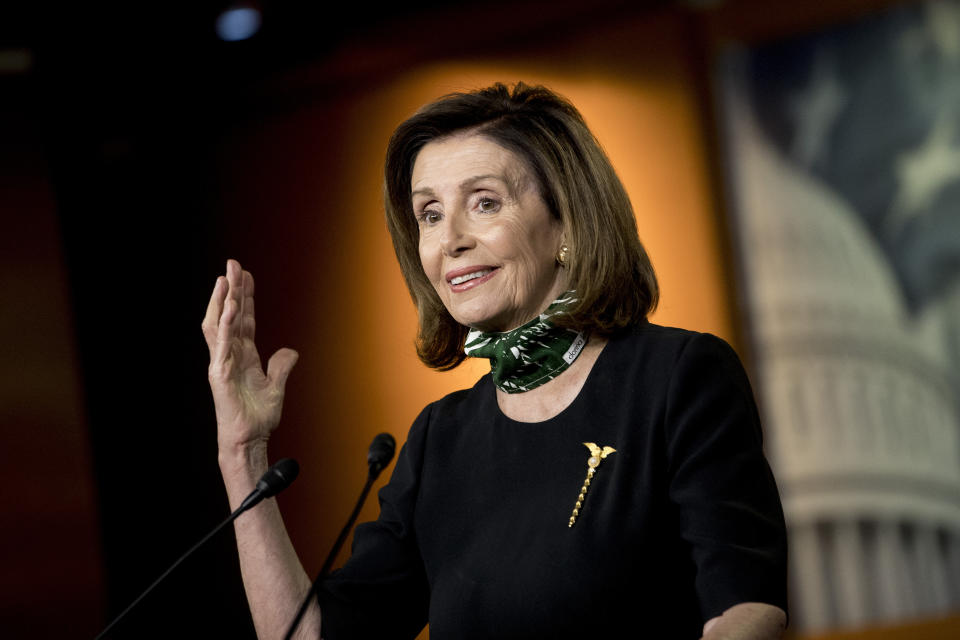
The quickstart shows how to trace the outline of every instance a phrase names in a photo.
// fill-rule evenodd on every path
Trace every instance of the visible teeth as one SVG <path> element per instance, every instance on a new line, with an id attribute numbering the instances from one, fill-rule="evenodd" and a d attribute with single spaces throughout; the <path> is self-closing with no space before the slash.
<path id="1" fill-rule="evenodd" d="M 481 277 L 491 272 L 491 268 L 483 270 L 460 276 L 455 277 L 450 280 L 452 285 L 457 285 L 475 278 Z"/>

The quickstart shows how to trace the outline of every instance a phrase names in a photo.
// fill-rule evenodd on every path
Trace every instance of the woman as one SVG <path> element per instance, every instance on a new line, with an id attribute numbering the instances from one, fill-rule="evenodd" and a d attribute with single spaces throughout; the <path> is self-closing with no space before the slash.
<path id="1" fill-rule="evenodd" d="M 394 132 L 386 158 L 386 216 L 399 261 L 419 313 L 418 354 L 431 368 L 450 369 L 469 356 L 491 359 L 491 375 L 425 408 L 412 427 L 389 483 L 382 491 L 379 520 L 357 527 L 351 560 L 325 582 L 301 629 L 301 637 L 361 637 L 413 637 L 428 620 L 434 638 L 511 638 L 633 635 L 654 638 L 779 638 L 785 623 L 785 532 L 776 486 L 762 453 L 760 428 L 749 383 L 730 346 L 713 336 L 655 326 L 645 320 L 659 296 L 653 270 L 638 238 L 630 203 L 610 164 L 574 107 L 546 89 L 519 84 L 448 96 L 423 108 Z M 203 325 L 212 359 L 209 372 L 218 418 L 219 461 L 232 507 L 239 504 L 267 468 L 266 440 L 279 421 L 284 385 L 298 355 L 287 348 L 275 353 L 263 374 L 253 340 L 253 278 L 232 260 L 214 290 Z M 311 584 L 287 537 L 274 500 L 235 522 L 243 577 L 258 633 L 262 638 L 281 636 Z"/>

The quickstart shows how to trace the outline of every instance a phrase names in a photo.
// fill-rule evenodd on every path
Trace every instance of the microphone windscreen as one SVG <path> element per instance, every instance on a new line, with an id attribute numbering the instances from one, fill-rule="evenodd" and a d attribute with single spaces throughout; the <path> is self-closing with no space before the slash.
<path id="1" fill-rule="evenodd" d="M 374 439 L 370 447 L 368 454 L 368 463 L 371 467 L 375 465 L 382 469 L 392 460 L 396 447 L 395 440 L 391 434 L 387 433 L 379 433 Z"/>
<path id="2" fill-rule="evenodd" d="M 295 479 L 299 472 L 299 466 L 296 460 L 289 458 L 285 458 L 278 461 L 267 470 L 258 483 L 257 487 L 262 493 L 264 498 L 274 496 L 289 486 Z"/>

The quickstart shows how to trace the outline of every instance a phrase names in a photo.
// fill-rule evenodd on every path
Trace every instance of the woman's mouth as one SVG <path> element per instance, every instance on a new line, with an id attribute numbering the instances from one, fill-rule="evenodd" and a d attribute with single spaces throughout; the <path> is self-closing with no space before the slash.
<path id="1" fill-rule="evenodd" d="M 453 291 L 465 291 L 481 284 L 488 280 L 495 274 L 498 269 L 497 267 L 474 267 L 452 272 L 447 276 L 447 280 Z"/>
<path id="2" fill-rule="evenodd" d="M 457 285 L 466 282 L 473 279 L 481 277 L 490 273 L 493 269 L 484 269 L 471 273 L 460 276 L 456 276 L 450 280 L 450 284 Z"/>

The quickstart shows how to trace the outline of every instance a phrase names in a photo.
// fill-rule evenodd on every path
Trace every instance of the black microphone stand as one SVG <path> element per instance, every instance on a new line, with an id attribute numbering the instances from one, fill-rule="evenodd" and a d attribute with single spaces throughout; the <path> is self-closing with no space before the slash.
<path id="1" fill-rule="evenodd" d="M 299 470 L 299 464 L 293 459 L 285 458 L 272 465 L 257 483 L 256 489 L 247 496 L 241 505 L 202 539 L 181 556 L 137 598 L 116 617 L 94 640 L 101 640 L 114 627 L 141 601 L 186 559 L 211 538 L 241 515 L 264 499 L 275 495 L 287 487 L 297 477 Z"/>
<path id="2" fill-rule="evenodd" d="M 172 572 L 188 557 L 195 551 L 226 526 L 231 523 L 244 512 L 238 509 L 232 513 L 228 517 L 184 554 L 158 578 L 138 597 L 115 618 L 94 640 L 100 640 L 105 637 L 112 628 L 118 623 L 142 600 Z"/>
<path id="3" fill-rule="evenodd" d="M 303 617 L 310 602 L 316 593 L 320 583 L 329 573 L 333 563 L 348 534 L 359 514 L 373 484 L 385 465 L 380 463 L 371 463 L 367 480 L 362 490 L 359 498 L 347 522 L 341 531 L 326 559 L 319 573 L 313 582 L 296 615 L 284 637 L 284 640 L 291 640 Z"/>

